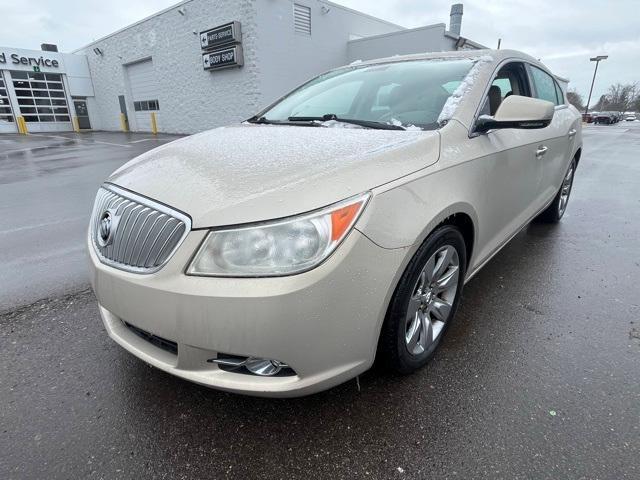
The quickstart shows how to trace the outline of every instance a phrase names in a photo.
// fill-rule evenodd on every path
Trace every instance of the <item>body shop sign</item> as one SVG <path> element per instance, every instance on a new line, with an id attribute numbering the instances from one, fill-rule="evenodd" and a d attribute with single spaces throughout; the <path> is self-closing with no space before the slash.
<path id="1" fill-rule="evenodd" d="M 228 47 L 219 49 L 209 52 L 204 53 L 202 56 L 203 66 L 205 70 L 216 70 L 234 67 L 239 67 L 243 65 L 243 54 L 241 45 L 233 45 Z"/>

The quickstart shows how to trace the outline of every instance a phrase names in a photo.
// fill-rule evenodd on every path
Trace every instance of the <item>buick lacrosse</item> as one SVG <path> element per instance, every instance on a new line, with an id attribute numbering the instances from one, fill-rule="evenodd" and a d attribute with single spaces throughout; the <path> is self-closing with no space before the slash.
<path id="1" fill-rule="evenodd" d="M 424 366 L 435 352 L 455 314 L 464 284 L 533 218 L 557 223 L 565 213 L 582 147 L 580 114 L 569 104 L 557 80 L 542 63 L 520 52 L 486 50 L 403 56 L 351 64 L 317 76 L 245 122 L 183 138 L 143 154 L 113 173 L 98 191 L 88 232 L 91 278 L 106 332 L 125 349 L 153 366 L 193 382 L 233 392 L 267 396 L 301 396 L 329 388 L 368 370 L 374 361 L 403 374 Z"/>

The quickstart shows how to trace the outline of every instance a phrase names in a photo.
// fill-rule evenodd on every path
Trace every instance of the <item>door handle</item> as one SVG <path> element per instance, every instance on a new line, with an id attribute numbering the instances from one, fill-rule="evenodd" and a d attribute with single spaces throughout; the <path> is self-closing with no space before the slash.
<path id="1" fill-rule="evenodd" d="M 539 146 L 536 151 L 536 157 L 539 158 L 540 158 L 545 155 L 548 149 L 548 147 L 544 146 Z"/>
<path id="2" fill-rule="evenodd" d="M 571 129 L 568 133 L 568 137 L 571 138 L 575 136 L 577 132 L 576 129 Z"/>

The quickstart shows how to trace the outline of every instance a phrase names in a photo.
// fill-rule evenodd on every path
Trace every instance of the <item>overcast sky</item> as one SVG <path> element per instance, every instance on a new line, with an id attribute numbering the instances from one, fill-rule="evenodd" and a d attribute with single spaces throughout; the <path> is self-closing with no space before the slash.
<path id="1" fill-rule="evenodd" d="M 589 57 L 599 54 L 607 54 L 611 57 L 601 64 L 594 92 L 595 99 L 611 84 L 640 81 L 640 1 L 636 0 L 499 0 L 465 0 L 461 35 L 492 48 L 496 47 L 498 38 L 502 38 L 502 47 L 522 50 L 540 59 L 556 74 L 570 78 L 571 86 L 586 97 L 593 72 Z M 57 43 L 62 51 L 70 51 L 178 2 L 174 0 L 49 0 L 0 0 L 0 9 L 3 27 L 0 31 L 0 45 L 5 46 L 39 49 L 41 42 Z M 415 27 L 435 23 L 448 23 L 451 0 L 336 0 L 341 4 L 407 27 Z"/>

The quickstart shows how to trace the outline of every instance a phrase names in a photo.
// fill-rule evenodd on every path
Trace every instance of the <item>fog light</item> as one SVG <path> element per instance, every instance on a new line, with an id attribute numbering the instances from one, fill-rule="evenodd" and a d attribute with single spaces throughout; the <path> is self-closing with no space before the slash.
<path id="1" fill-rule="evenodd" d="M 263 359 L 257 358 L 251 358 L 247 359 L 244 367 L 252 373 L 256 375 L 263 376 L 272 376 L 278 374 L 283 368 L 287 368 L 287 365 L 276 360 Z"/>
<path id="2" fill-rule="evenodd" d="M 220 369 L 230 372 L 263 376 L 291 376 L 296 374 L 293 369 L 286 364 L 277 360 L 266 359 L 233 355 L 223 353 L 219 353 L 216 358 L 207 359 L 207 363 L 214 363 L 218 365 Z"/>

